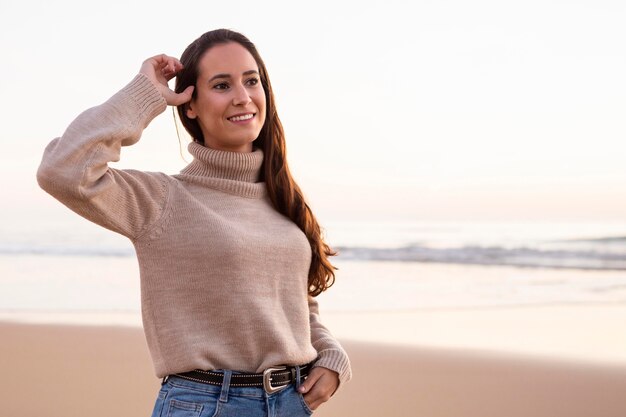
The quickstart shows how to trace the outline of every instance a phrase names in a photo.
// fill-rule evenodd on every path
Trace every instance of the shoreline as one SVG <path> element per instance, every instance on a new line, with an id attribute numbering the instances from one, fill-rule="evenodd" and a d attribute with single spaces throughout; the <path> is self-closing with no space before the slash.
<path id="1" fill-rule="evenodd" d="M 607 304 L 558 304 L 508 307 L 450 308 L 421 309 L 408 311 L 325 311 L 322 304 L 321 320 L 338 339 L 359 343 L 371 343 L 384 345 L 486 352 L 558 361 L 562 360 L 581 363 L 626 365 L 626 334 L 623 330 L 623 325 L 626 321 L 626 304 L 619 303 Z M 138 330 L 143 335 L 140 312 L 112 312 L 104 311 L 72 313 L 63 313 L 46 311 L 32 312 L 0 311 L 0 325 L 16 324 L 27 325 L 102 328 L 115 327 Z"/>

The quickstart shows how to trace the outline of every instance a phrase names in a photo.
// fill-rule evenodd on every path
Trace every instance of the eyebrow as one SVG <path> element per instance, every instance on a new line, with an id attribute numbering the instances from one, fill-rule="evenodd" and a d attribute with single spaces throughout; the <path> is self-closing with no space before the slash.
<path id="1" fill-rule="evenodd" d="M 208 82 L 211 82 L 216 79 L 221 78 L 232 78 L 230 74 L 224 73 L 219 73 L 221 74 L 217 74 L 208 80 Z M 244 77 L 245 76 L 248 75 L 255 74 L 259 75 L 259 72 L 256 70 L 250 70 L 243 72 Z"/>

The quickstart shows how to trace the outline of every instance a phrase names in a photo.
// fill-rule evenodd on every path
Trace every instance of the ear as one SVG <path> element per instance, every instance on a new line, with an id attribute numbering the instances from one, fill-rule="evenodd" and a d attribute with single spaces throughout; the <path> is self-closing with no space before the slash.
<path id="1" fill-rule="evenodd" d="M 193 108 L 192 103 L 190 102 L 185 105 L 185 112 L 186 116 L 190 119 L 194 119 L 197 118 L 197 115 Z"/>

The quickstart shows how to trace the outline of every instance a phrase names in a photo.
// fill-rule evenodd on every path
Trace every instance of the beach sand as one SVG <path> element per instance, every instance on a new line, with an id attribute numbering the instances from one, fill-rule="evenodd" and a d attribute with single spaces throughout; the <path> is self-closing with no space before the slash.
<path id="1" fill-rule="evenodd" d="M 400 313 L 325 314 L 324 320 L 340 338 L 351 358 L 355 378 L 316 412 L 317 416 L 523 417 L 624 417 L 626 413 L 626 347 L 623 329 L 625 306 L 555 306 L 483 311 L 454 310 Z M 0 366 L 3 376 L 0 382 L 1 415 L 9 417 L 150 416 L 160 381 L 155 377 L 142 330 L 131 326 L 92 326 L 1 322 L 0 327 Z"/>

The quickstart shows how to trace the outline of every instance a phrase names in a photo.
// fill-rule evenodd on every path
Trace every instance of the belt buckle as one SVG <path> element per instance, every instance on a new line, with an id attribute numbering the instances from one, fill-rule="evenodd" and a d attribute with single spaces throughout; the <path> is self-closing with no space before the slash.
<path id="1" fill-rule="evenodd" d="M 282 371 L 287 370 L 288 367 L 282 366 L 280 367 L 273 367 L 266 369 L 263 373 L 263 386 L 266 393 L 271 394 L 279 391 L 287 387 L 290 384 L 281 385 L 283 386 L 274 387 L 271 385 L 272 375 L 271 377 L 272 372 L 278 371 Z"/>

